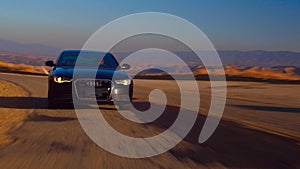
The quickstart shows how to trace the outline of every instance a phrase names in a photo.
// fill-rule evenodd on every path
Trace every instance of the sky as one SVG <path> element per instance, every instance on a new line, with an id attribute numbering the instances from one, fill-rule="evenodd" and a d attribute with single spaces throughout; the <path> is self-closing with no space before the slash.
<path id="1" fill-rule="evenodd" d="M 88 0 L 84 1 L 74 0 L 67 1 L 55 0 L 48 1 L 28 0 L 2 0 L 0 3 L 0 39 L 10 40 L 23 43 L 34 44 L 41 44 L 61 48 L 80 48 L 93 33 L 107 23 L 122 16 L 140 12 L 160 12 L 172 14 L 188 20 L 202 30 L 208 37 L 218 50 L 256 50 L 289 51 L 300 52 L 300 0 L 294 0 L 209 0 L 205 1 L 199 0 L 192 0 L 188 1 L 180 0 L 153 0 L 149 1 L 133 0 L 128 1 L 102 0 Z"/>

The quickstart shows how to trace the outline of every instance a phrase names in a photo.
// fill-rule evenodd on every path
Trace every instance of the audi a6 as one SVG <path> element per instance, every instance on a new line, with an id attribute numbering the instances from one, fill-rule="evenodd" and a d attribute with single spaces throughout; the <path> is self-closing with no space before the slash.
<path id="1" fill-rule="evenodd" d="M 95 51 L 73 50 L 65 50 L 60 53 L 55 62 L 51 61 L 47 61 L 44 65 L 52 67 L 48 79 L 48 104 L 51 108 L 68 103 L 76 102 L 81 103 L 88 103 L 92 101 L 99 103 L 120 103 L 120 105 L 126 105 L 125 103 L 132 100 L 133 90 L 133 80 L 124 70 L 130 69 L 130 65 L 126 64 L 120 65 L 112 53 Z"/>

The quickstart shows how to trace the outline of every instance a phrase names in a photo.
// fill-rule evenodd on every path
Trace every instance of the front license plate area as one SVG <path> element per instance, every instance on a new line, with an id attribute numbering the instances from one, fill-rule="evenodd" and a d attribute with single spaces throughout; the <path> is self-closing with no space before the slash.
<path id="1" fill-rule="evenodd" d="M 85 97 L 93 98 L 102 97 L 105 90 L 101 88 L 88 88 L 86 92 L 85 93 Z"/>
<path id="2" fill-rule="evenodd" d="M 92 100 L 96 99 L 98 101 L 106 101 L 110 99 L 110 97 L 112 85 L 111 81 L 107 80 L 98 79 L 96 80 L 91 80 L 82 79 L 75 81 L 77 95 L 79 99 L 86 100 Z"/>

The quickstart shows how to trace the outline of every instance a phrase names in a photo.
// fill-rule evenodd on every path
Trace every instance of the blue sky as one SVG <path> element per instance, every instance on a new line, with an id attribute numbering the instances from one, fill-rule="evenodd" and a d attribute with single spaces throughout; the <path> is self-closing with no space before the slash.
<path id="1" fill-rule="evenodd" d="M 300 52 L 300 1 L 292 0 L 288 1 L 282 0 L 228 0 L 224 1 L 211 0 L 207 1 L 195 0 L 191 1 L 177 0 L 153 0 L 149 1 L 133 0 L 128 1 L 96 0 L 79 1 L 75 0 L 70 1 L 52 0 L 47 2 L 35 0 L 5 0 L 0 2 L 0 39 L 5 39 L 25 43 L 35 43 L 53 46 L 61 48 L 80 48 L 89 37 L 99 28 L 109 22 L 122 16 L 139 12 L 161 12 L 173 14 L 188 20 L 200 28 L 210 39 L 218 50 L 276 50 L 295 51 Z"/>

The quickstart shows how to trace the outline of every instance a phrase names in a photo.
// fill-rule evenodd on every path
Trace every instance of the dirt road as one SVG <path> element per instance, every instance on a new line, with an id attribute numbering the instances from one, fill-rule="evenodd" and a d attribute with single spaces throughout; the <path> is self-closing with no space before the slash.
<path id="1" fill-rule="evenodd" d="M 33 109 L 32 113 L 22 126 L 10 133 L 15 142 L 0 147 L 0 168 L 28 168 L 32 169 L 39 168 L 104 168 L 123 169 L 131 168 L 173 168 L 229 168 L 300 168 L 300 152 L 299 125 L 300 121 L 299 86 L 291 85 L 233 82 L 228 83 L 228 99 L 223 118 L 216 131 L 210 139 L 203 144 L 199 144 L 197 140 L 205 119 L 205 115 L 210 105 L 210 91 L 208 82 L 199 82 L 201 97 L 201 110 L 193 128 L 185 139 L 170 151 L 154 157 L 139 159 L 126 158 L 114 155 L 97 146 L 84 132 L 73 109 L 69 107 L 58 109 L 48 109 L 46 104 L 47 86 L 47 77 L 10 74 L 0 74 L 0 78 L 19 84 L 31 93 L 29 97 L 0 97 L 0 107 L 12 109 Z M 139 124 L 128 121 L 119 114 L 112 105 L 102 105 L 101 109 L 106 120 L 117 130 L 127 135 L 141 137 L 145 137 L 162 132 L 170 126 L 176 117 L 178 98 L 177 86 L 172 81 L 151 81 L 135 80 L 134 106 L 138 109 L 146 109 L 149 105 L 147 101 L 149 91 L 155 87 L 167 88 L 168 106 L 160 118 L 149 124 Z M 2 104 L 4 99 L 12 104 Z M 23 102 L 28 104 L 19 104 Z"/>

